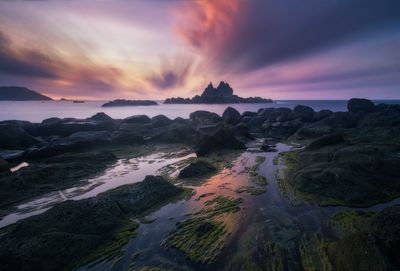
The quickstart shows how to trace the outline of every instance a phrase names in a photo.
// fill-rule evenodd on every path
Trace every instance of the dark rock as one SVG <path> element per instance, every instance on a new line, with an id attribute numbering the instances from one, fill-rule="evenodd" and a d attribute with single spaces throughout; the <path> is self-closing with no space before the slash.
<path id="1" fill-rule="evenodd" d="M 333 128 L 352 128 L 356 126 L 357 125 L 357 121 L 356 117 L 352 114 L 347 112 L 333 112 L 335 113 L 329 115 L 321 120 L 310 124 L 309 127 L 327 126 L 331 126 Z"/>
<path id="2" fill-rule="evenodd" d="M 0 156 L 0 172 L 4 172 L 9 170 L 10 168 L 10 166 L 7 161 L 3 159 Z"/>
<path id="3" fill-rule="evenodd" d="M 292 111 L 290 108 L 286 108 L 282 107 L 284 108 L 274 108 L 272 112 L 268 115 L 266 116 L 268 120 L 273 120 L 277 122 L 283 122 L 289 120 L 289 116 L 291 115 Z"/>
<path id="4" fill-rule="evenodd" d="M 313 117 L 312 121 L 314 122 L 319 121 L 329 116 L 334 113 L 330 110 L 321 110 L 317 112 L 316 112 Z"/>
<path id="5" fill-rule="evenodd" d="M 248 127 L 251 129 L 261 128 L 261 126 L 265 121 L 266 120 L 264 116 L 256 116 L 252 118 L 251 119 L 251 120 L 247 122 Z"/>
<path id="6" fill-rule="evenodd" d="M 265 140 L 261 146 L 261 150 L 263 150 L 265 152 L 277 152 L 278 150 L 277 151 L 276 146 L 275 144 L 271 144 L 267 139 L 266 142 Z"/>
<path id="7" fill-rule="evenodd" d="M 400 126 L 400 112 L 396 110 L 394 110 L 388 107 L 387 109 L 367 114 L 362 118 L 359 121 L 357 126 L 362 127 L 389 127 Z"/>
<path id="8" fill-rule="evenodd" d="M 261 109 L 260 109 L 257 111 L 257 115 L 260 116 L 266 117 L 266 118 L 271 114 L 274 112 L 274 108 L 263 108 Z"/>
<path id="9" fill-rule="evenodd" d="M 127 123 L 142 124 L 150 123 L 151 121 L 151 120 L 148 116 L 144 115 L 136 115 L 123 119 L 123 123 Z"/>
<path id="10" fill-rule="evenodd" d="M 55 118 L 51 118 L 43 121 L 38 125 L 37 130 L 40 136 L 46 136 L 53 135 L 68 136 L 77 132 L 102 131 L 106 130 L 111 132 L 117 128 L 115 121 L 111 120 L 106 120 L 108 121 L 89 119 L 83 120 L 70 118 L 62 119 Z M 101 118 L 102 117 L 97 115 L 97 117 Z"/>
<path id="11" fill-rule="evenodd" d="M 301 105 L 297 105 L 293 110 L 292 113 L 292 117 L 294 118 L 298 118 L 304 121 L 308 122 L 312 120 L 314 115 L 314 110 L 310 107 Z"/>
<path id="12" fill-rule="evenodd" d="M 45 271 L 56 270 L 70 270 L 93 254 L 98 249 L 106 247 L 111 244 L 115 246 L 115 239 L 119 242 L 128 242 L 117 235 L 120 230 L 130 225 L 131 235 L 138 225 L 132 223 L 131 217 L 140 215 L 149 210 L 181 194 L 183 190 L 176 187 L 161 177 L 147 176 L 144 181 L 129 185 L 125 185 L 99 195 L 97 197 L 81 200 L 60 203 L 44 213 L 21 221 L 0 236 L 0 260 L 3 270 L 41 270 Z M 132 237 L 129 235 L 124 239 Z"/>
<path id="13" fill-rule="evenodd" d="M 22 128 L 15 124 L 8 124 L 4 123 L 0 125 L 0 148 L 5 149 L 10 149 L 19 150 L 28 148 L 37 145 L 41 143 L 40 141 L 29 134 Z"/>
<path id="14" fill-rule="evenodd" d="M 45 119 L 40 123 L 43 124 L 48 125 L 60 123 L 63 120 L 57 117 L 53 117 L 51 118 Z"/>
<path id="15" fill-rule="evenodd" d="M 214 124 L 222 121 L 222 119 L 218 114 L 211 112 L 205 111 L 199 110 L 201 111 L 196 111 L 191 113 L 190 116 L 190 120 L 194 122 L 196 124 L 201 125 Z"/>
<path id="16" fill-rule="evenodd" d="M 9 172 L 0 173 L 0 206 L 5 206 L 53 191 L 69 188 L 74 185 L 83 180 L 98 174 L 115 162 L 117 158 L 111 152 L 85 152 L 81 153 L 68 153 L 37 161 L 30 162 L 30 165 L 13 173 Z"/>
<path id="17" fill-rule="evenodd" d="M 344 139 L 342 135 L 338 135 L 332 134 L 334 135 L 327 135 L 320 138 L 312 142 L 308 147 L 308 149 L 312 150 L 315 149 L 319 149 L 319 148 L 331 145 L 333 145 L 341 143 L 345 140 Z"/>
<path id="18" fill-rule="evenodd" d="M 91 120 L 107 122 L 108 121 L 115 121 L 112 118 L 103 112 L 98 112 L 100 113 L 97 113 L 89 118 L 87 119 Z"/>
<path id="19" fill-rule="evenodd" d="M 151 120 L 152 125 L 157 128 L 159 127 L 163 127 L 168 125 L 172 123 L 172 120 L 167 117 L 163 115 L 158 115 L 154 117 Z"/>
<path id="20" fill-rule="evenodd" d="M 224 123 L 231 125 L 235 125 L 241 122 L 242 118 L 239 112 L 235 109 L 231 107 L 229 107 L 225 109 L 222 116 Z"/>
<path id="21" fill-rule="evenodd" d="M 46 145 L 42 147 L 35 149 L 30 150 L 26 155 L 27 158 L 43 158 L 65 153 L 68 152 L 74 152 L 93 147 L 111 143 L 112 138 L 112 134 L 108 131 L 91 131 L 89 132 L 79 132 L 75 133 L 68 137 L 64 138 L 57 138 Z"/>
<path id="22" fill-rule="evenodd" d="M 206 161 L 199 160 L 190 164 L 181 170 L 178 176 L 180 178 L 186 178 L 197 177 L 207 175 L 216 171 L 218 169 Z"/>
<path id="23" fill-rule="evenodd" d="M 198 140 L 198 134 L 194 128 L 191 122 L 175 122 L 174 122 L 156 135 L 151 138 L 151 142 L 170 143 L 177 143 L 192 144 L 196 144 Z"/>
<path id="24" fill-rule="evenodd" d="M 234 133 L 230 130 L 224 128 L 219 130 L 213 135 L 206 135 L 201 138 L 196 153 L 199 156 L 203 156 L 212 152 L 223 149 L 245 149 L 245 145 L 235 137 Z"/>
<path id="25" fill-rule="evenodd" d="M 374 104 L 370 100 L 358 98 L 353 98 L 348 101 L 347 107 L 349 112 L 354 113 L 362 112 L 366 113 L 370 112 L 374 110 Z"/>
<path id="26" fill-rule="evenodd" d="M 246 111 L 242 113 L 242 117 L 244 118 L 245 117 L 253 117 L 257 115 L 257 113 L 255 112 Z"/>

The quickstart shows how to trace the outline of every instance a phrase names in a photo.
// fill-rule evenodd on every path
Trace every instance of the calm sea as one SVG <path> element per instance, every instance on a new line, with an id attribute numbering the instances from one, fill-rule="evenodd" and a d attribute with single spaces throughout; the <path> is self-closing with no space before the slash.
<path id="1" fill-rule="evenodd" d="M 153 106 L 114 107 L 108 108 L 102 108 L 103 101 L 88 101 L 84 103 L 74 103 L 70 101 L 0 101 L 0 120 L 25 120 L 33 122 L 40 122 L 46 118 L 55 117 L 66 118 L 64 117 L 82 118 L 86 118 L 91 116 L 98 112 L 103 112 L 116 119 L 139 114 L 144 114 L 151 117 L 160 114 L 162 114 L 170 118 L 174 118 L 179 117 L 188 118 L 190 113 L 197 110 L 205 110 L 219 114 L 222 114 L 226 107 L 231 106 L 235 108 L 240 112 L 249 111 L 256 111 L 260 108 L 271 107 L 285 107 L 292 108 L 298 104 L 309 106 L 317 111 L 323 109 L 329 109 L 333 111 L 347 111 L 346 105 L 348 100 L 284 100 L 266 104 L 234 104 L 230 105 L 224 104 L 198 104 L 194 105 L 170 104 L 163 104 L 159 101 L 159 105 Z M 375 104 L 383 103 L 400 104 L 400 100 L 376 100 Z"/>

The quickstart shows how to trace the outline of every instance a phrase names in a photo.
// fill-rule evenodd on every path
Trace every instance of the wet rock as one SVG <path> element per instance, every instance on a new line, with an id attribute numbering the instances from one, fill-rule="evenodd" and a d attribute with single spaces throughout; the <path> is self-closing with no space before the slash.
<path id="1" fill-rule="evenodd" d="M 268 140 L 265 140 L 261 146 L 260 148 L 265 152 L 277 152 L 278 150 L 276 149 L 276 145 L 272 142 Z"/>
<path id="2" fill-rule="evenodd" d="M 231 107 L 229 107 L 225 109 L 222 116 L 224 123 L 231 125 L 235 125 L 241 122 L 242 118 L 239 112 L 235 109 Z"/>
<path id="3" fill-rule="evenodd" d="M 136 115 L 123 119 L 123 123 L 140 124 L 146 124 L 151 122 L 151 120 L 148 116 L 144 115 Z"/>
<path id="4" fill-rule="evenodd" d="M 161 177 L 147 176 L 144 181 L 134 184 L 122 186 L 89 199 L 63 202 L 55 206 L 45 213 L 20 221 L 0 236 L 0 261 L 4 270 L 62 270 L 73 269 L 78 264 L 89 257 L 103 257 L 108 255 L 93 254 L 97 249 L 117 246 L 115 253 L 134 236 L 134 230 L 139 226 L 131 221 L 131 216 L 138 215 L 165 202 L 182 193 L 182 189 L 176 187 Z M 104 253 L 109 252 L 105 249 Z"/>
<path id="5" fill-rule="evenodd" d="M 205 161 L 201 160 L 191 163 L 187 166 L 181 170 L 178 176 L 180 178 L 187 178 L 204 176 L 214 172 L 218 169 L 217 168 L 211 164 Z"/>
<path id="6" fill-rule="evenodd" d="M 13 173 L 7 172 L 0 174 L 0 206 L 4 206 L 53 191 L 68 188 L 87 178 L 99 173 L 116 161 L 116 157 L 112 153 L 106 152 L 85 152 L 83 153 L 72 153 L 60 155 L 34 162 L 30 162 L 29 166 Z"/>
<path id="7" fill-rule="evenodd" d="M 29 134 L 23 129 L 15 124 L 10 124 L 4 123 L 0 125 L 0 148 L 4 149 L 17 150 L 25 149 L 39 144 L 42 142 L 40 141 Z"/>
<path id="8" fill-rule="evenodd" d="M 167 117 L 163 115 L 157 115 L 151 119 L 151 124 L 152 122 L 153 127 L 157 128 L 167 126 L 172 123 L 172 120 Z"/>
<path id="9" fill-rule="evenodd" d="M 349 112 L 353 113 L 357 113 L 362 112 L 366 113 L 370 112 L 374 110 L 374 104 L 370 100 L 357 98 L 353 98 L 348 101 L 347 107 Z"/>

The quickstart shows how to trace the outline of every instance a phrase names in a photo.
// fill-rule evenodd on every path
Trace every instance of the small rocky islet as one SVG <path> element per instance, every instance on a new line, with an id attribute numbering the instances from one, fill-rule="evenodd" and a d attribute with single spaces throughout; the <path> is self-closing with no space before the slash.
<path id="1" fill-rule="evenodd" d="M 375 105 L 366 99 L 350 99 L 347 112 L 315 111 L 309 107 L 299 105 L 294 108 L 264 108 L 254 112 L 238 112 L 229 106 L 221 116 L 207 111 L 194 111 L 188 119 L 170 119 L 162 115 L 151 118 L 142 114 L 124 119 L 113 119 L 101 112 L 87 119 L 68 119 L 51 118 L 37 124 L 24 121 L 0 121 L 0 184 L 2 212 L 11 204 L 52 191 L 73 186 L 78 180 L 102 172 L 115 161 L 118 155 L 138 155 L 145 152 L 144 146 L 156 146 L 162 144 L 179 144 L 191 148 L 199 157 L 181 169 L 181 179 L 204 178 L 220 171 L 220 165 L 215 165 L 213 157 L 221 151 L 244 152 L 247 143 L 257 138 L 269 138 L 262 143 L 260 149 L 274 154 L 276 141 L 304 146 L 279 155 L 277 163 L 286 165 L 277 179 L 280 189 L 292 204 L 312 204 L 327 208 L 338 206 L 345 208 L 358 207 L 358 211 L 338 209 L 325 226 L 332 228 L 332 236 L 305 235 L 299 240 L 295 240 L 298 259 L 297 265 L 285 261 L 287 250 L 279 245 L 279 241 L 267 238 L 255 241 L 258 255 L 265 255 L 250 262 L 246 253 L 234 257 L 233 263 L 225 265 L 232 270 L 288 270 L 295 266 L 305 270 L 396 270 L 400 268 L 400 206 L 394 205 L 379 211 L 369 211 L 366 207 L 398 198 L 400 194 L 400 143 L 398 136 L 400 129 L 400 105 Z M 116 257 L 124 245 L 134 237 L 140 224 L 135 218 L 191 193 L 187 189 L 170 181 L 168 177 L 148 176 L 141 182 L 116 188 L 88 199 L 61 202 L 42 214 L 25 219 L 0 230 L 0 268 L 7 270 L 48 270 L 71 269 L 94 260 Z M 257 196 L 265 186 L 268 190 L 268 180 L 261 181 L 255 168 L 248 168 L 247 172 L 257 187 L 253 188 L 245 187 L 237 191 L 238 197 L 233 198 L 210 193 L 198 196 L 204 203 L 205 208 L 193 212 L 166 237 L 163 246 L 181 251 L 193 262 L 201 263 L 203 267 L 215 267 L 231 231 L 222 218 L 231 218 L 238 213 L 247 211 L 241 205 L 244 191 Z M 30 166 L 13 173 L 8 169 L 26 160 Z M 256 167 L 263 163 L 260 157 Z"/>

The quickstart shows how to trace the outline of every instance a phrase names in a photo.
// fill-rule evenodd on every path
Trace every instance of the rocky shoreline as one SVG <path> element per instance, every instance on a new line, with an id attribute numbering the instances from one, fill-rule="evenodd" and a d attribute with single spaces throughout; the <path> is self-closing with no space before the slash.
<path id="1" fill-rule="evenodd" d="M 285 174 L 278 180 L 282 191 L 295 203 L 317 204 L 323 206 L 341 206 L 364 207 L 387 201 L 400 196 L 400 143 L 398 136 L 400 129 L 400 105 L 375 105 L 366 99 L 351 99 L 348 104 L 348 112 L 333 112 L 326 110 L 315 112 L 312 108 L 300 105 L 293 108 L 264 108 L 254 112 L 245 112 L 241 114 L 229 106 L 221 116 L 211 112 L 201 111 L 192 112 L 189 119 L 177 118 L 173 120 L 161 115 L 150 118 L 144 115 L 137 115 L 122 119 L 113 119 L 101 112 L 87 119 L 51 118 L 39 123 L 32 123 L 25 121 L 0 121 L 0 177 L 1 205 L 3 209 L 12 204 L 51 191 L 70 187 L 81 179 L 102 171 L 115 161 L 115 153 L 106 149 L 117 149 L 123 151 L 133 148 L 129 155 L 136 155 L 143 151 L 143 146 L 177 143 L 189 147 L 200 157 L 207 158 L 222 150 L 245 150 L 245 144 L 256 137 L 267 138 L 259 151 L 275 151 L 275 142 L 283 141 L 303 145 L 303 149 L 283 154 L 280 159 L 286 164 Z M 133 235 L 138 224 L 130 219 L 184 194 L 185 190 L 161 177 L 148 176 L 143 182 L 118 188 L 89 199 L 64 202 L 55 206 L 43 214 L 20 221 L 1 230 L 0 239 L 0 261 L 8 270 L 26 268 L 45 270 L 70 269 L 86 260 L 115 254 Z M 346 235 L 335 241 L 311 237 L 303 240 L 303 262 L 315 267 L 305 270 L 367 270 L 355 269 L 355 262 L 339 252 L 347 251 L 357 259 L 367 261 L 372 255 L 363 255 L 359 252 L 368 243 L 378 260 L 391 270 L 399 267 L 400 229 L 396 226 L 400 220 L 399 206 L 374 214 L 372 220 L 373 228 L 357 228 L 351 232 L 354 242 L 350 245 Z M 206 176 L 217 173 L 218 166 L 206 159 L 193 162 L 181 172 L 181 179 Z M 185 232 L 200 223 L 208 232 L 221 231 L 218 225 L 188 220 Z M 185 240 L 197 242 L 193 237 L 180 238 L 178 230 L 169 240 L 176 248 L 183 248 Z M 13 173 L 9 169 L 23 161 L 29 162 L 29 166 Z M 309 257 L 314 254 L 328 262 L 309 263 Z M 345 223 L 348 216 L 342 216 L 333 221 L 339 225 Z M 378 231 L 379 227 L 390 228 L 385 233 Z M 60 247 L 65 241 L 70 245 Z M 47 257 L 52 250 L 54 255 Z M 197 254 L 190 257 L 198 259 Z"/>

